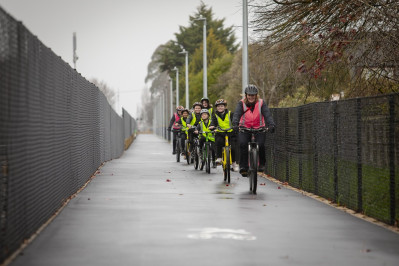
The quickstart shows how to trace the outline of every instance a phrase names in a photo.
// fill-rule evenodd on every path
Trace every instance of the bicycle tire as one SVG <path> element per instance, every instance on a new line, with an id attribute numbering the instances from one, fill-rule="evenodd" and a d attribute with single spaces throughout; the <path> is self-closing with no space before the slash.
<path id="1" fill-rule="evenodd" d="M 252 193 L 255 194 L 256 194 L 257 188 L 257 172 L 258 160 L 257 156 L 258 154 L 256 149 L 254 147 L 252 150 L 251 148 L 252 158 L 252 167 L 251 165 L 252 171 L 252 179 L 251 177 L 252 183 Z"/>
<path id="2" fill-rule="evenodd" d="M 205 163 L 206 161 L 206 171 L 209 175 L 210 173 L 210 168 L 211 158 L 211 154 L 209 146 L 206 149 L 206 155 L 205 153 L 206 158 Z"/>
<path id="3" fill-rule="evenodd" d="M 225 168 L 227 180 L 228 183 L 230 183 L 230 169 L 231 171 L 230 164 L 231 156 L 229 147 L 227 147 L 226 150 L 226 164 Z"/>
<path id="4" fill-rule="evenodd" d="M 191 155 L 189 151 L 189 144 L 188 140 L 185 140 L 185 151 L 187 164 L 189 165 L 191 161 Z"/>
<path id="5" fill-rule="evenodd" d="M 199 151 L 197 147 L 194 147 L 193 150 L 193 154 L 192 154 L 194 158 L 194 169 L 197 170 L 199 165 Z"/>
<path id="6" fill-rule="evenodd" d="M 180 162 L 180 151 L 181 153 L 180 149 L 180 145 L 181 147 L 179 139 L 176 143 L 176 162 Z"/>
<path id="7" fill-rule="evenodd" d="M 222 165 L 223 169 L 224 181 L 228 180 L 227 179 L 226 164 L 227 160 L 226 159 L 226 149 L 227 148 L 223 147 L 222 154 Z"/>
<path id="8" fill-rule="evenodd" d="M 205 165 L 205 161 L 204 157 L 205 147 L 204 147 L 202 152 L 203 153 L 199 155 L 200 161 L 200 170 L 203 170 Z"/>

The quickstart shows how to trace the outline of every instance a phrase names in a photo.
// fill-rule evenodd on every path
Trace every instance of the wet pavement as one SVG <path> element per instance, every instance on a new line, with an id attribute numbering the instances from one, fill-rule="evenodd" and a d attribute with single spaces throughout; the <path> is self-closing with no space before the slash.
<path id="1" fill-rule="evenodd" d="M 153 135 L 140 135 L 121 158 L 106 163 L 87 187 L 74 198 L 63 210 L 10 265 L 97 265 L 249 265 L 391 265 L 399 266 L 399 234 L 360 219 L 296 192 L 262 178 L 258 179 L 258 195 L 250 195 L 248 180 L 237 173 L 232 173 L 232 184 L 224 183 L 221 167 L 211 170 L 211 174 L 196 170 L 185 162 L 177 163 L 171 152 L 171 144 Z"/>

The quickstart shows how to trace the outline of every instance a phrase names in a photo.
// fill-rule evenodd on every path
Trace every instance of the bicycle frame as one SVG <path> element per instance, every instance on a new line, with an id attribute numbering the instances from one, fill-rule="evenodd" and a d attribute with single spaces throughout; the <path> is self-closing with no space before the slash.
<path id="1" fill-rule="evenodd" d="M 205 140 L 204 145 L 202 151 L 202 161 L 201 165 L 200 170 L 202 170 L 205 163 L 207 173 L 210 174 L 210 167 L 211 155 L 212 143 L 209 139 L 208 133 L 210 133 L 214 134 L 214 132 L 212 131 L 205 131 L 201 132 L 198 133 L 202 134 L 205 134 Z"/>

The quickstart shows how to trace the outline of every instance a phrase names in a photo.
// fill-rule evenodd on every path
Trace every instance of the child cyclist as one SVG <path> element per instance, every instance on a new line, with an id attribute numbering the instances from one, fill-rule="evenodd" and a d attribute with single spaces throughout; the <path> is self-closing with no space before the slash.
<path id="1" fill-rule="evenodd" d="M 215 106 L 216 110 L 212 116 L 211 125 L 212 127 L 216 128 L 215 140 L 216 148 L 216 163 L 220 165 L 222 160 L 222 149 L 225 144 L 225 134 L 227 134 L 229 138 L 229 143 L 231 147 L 232 165 L 233 171 L 239 172 L 238 166 L 236 163 L 235 155 L 236 151 L 236 135 L 233 130 L 232 121 L 233 117 L 233 113 L 226 108 L 227 103 L 224 99 L 220 99 L 215 102 Z M 222 130 L 228 130 L 227 132 Z"/>
<path id="2" fill-rule="evenodd" d="M 194 132 L 196 134 L 202 133 L 199 137 L 199 141 L 202 154 L 202 148 L 206 139 L 207 134 L 208 136 L 208 140 L 212 142 L 216 141 L 215 140 L 212 133 L 208 132 L 214 129 L 215 128 L 210 126 L 211 122 L 210 115 L 208 109 L 202 109 L 201 112 L 201 119 L 198 124 Z M 212 149 L 211 147 L 213 168 L 216 168 L 215 157 L 215 153 L 213 147 Z M 205 133 L 203 132 L 207 132 L 208 133 Z"/>
<path id="3" fill-rule="evenodd" d="M 189 129 L 188 132 L 188 138 L 191 145 L 190 146 L 190 152 L 192 151 L 193 145 L 193 138 L 198 136 L 192 133 L 196 127 L 201 119 L 201 115 L 202 105 L 200 102 L 195 102 L 192 107 L 193 109 L 193 113 L 192 111 L 186 121 Z"/>
<path id="4" fill-rule="evenodd" d="M 180 130 L 180 128 L 178 124 L 179 119 L 180 121 L 181 113 L 184 108 L 183 106 L 178 106 L 176 109 L 176 113 L 174 113 L 170 121 L 170 123 L 168 127 L 168 131 L 171 131 L 173 128 L 173 150 L 172 154 L 176 154 L 176 150 L 177 134 L 178 130 Z"/>
<path id="5" fill-rule="evenodd" d="M 182 110 L 182 116 L 180 119 L 178 123 L 181 129 L 185 134 L 181 134 L 180 136 L 181 140 L 181 144 L 182 146 L 180 150 L 182 151 L 185 156 L 184 152 L 184 145 L 186 138 L 187 140 L 188 132 L 188 128 L 187 121 L 189 114 L 190 113 L 188 109 L 186 109 L 186 108 Z"/>

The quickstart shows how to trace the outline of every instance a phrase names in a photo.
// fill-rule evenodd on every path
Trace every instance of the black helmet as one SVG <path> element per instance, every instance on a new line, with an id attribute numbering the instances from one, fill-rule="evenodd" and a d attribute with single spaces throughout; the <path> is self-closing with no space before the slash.
<path id="1" fill-rule="evenodd" d="M 201 104 L 203 101 L 207 101 L 209 105 L 209 102 L 210 104 L 209 98 L 205 97 L 204 96 L 201 100 Z"/>
<path id="2" fill-rule="evenodd" d="M 245 89 L 245 94 L 252 95 L 254 95 L 258 94 L 258 89 L 255 85 L 249 84 Z"/>
<path id="3" fill-rule="evenodd" d="M 202 104 L 199 102 L 194 102 L 193 106 L 191 107 L 194 108 L 196 107 L 194 106 L 200 106 L 202 110 Z"/>

